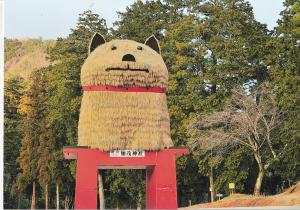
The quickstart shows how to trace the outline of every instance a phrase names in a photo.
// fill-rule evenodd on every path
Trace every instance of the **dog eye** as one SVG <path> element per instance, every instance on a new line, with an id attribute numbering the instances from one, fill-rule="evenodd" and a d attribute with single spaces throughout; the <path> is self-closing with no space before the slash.
<path id="1" fill-rule="evenodd" d="M 111 50 L 116 50 L 118 48 L 114 45 L 112 45 L 111 48 Z"/>
<path id="2" fill-rule="evenodd" d="M 143 49 L 142 46 L 138 46 L 137 48 L 138 50 L 142 50 Z"/>

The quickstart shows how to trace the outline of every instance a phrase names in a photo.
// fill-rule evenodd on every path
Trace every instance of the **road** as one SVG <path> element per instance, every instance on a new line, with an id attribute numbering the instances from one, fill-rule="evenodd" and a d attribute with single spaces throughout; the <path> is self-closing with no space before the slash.
<path id="1" fill-rule="evenodd" d="M 236 207 L 220 208 L 197 208 L 200 210 L 222 210 L 226 209 L 241 210 L 300 210 L 300 206 L 266 206 L 262 207 Z M 188 208 L 191 209 L 193 208 Z"/>

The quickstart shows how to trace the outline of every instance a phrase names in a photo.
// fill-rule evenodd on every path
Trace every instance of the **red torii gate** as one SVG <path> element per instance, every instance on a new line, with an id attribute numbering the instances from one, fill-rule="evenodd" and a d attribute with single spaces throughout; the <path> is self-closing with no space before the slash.
<path id="1" fill-rule="evenodd" d="M 182 155 L 188 153 L 188 149 L 168 149 L 159 151 L 145 152 L 144 157 L 110 157 L 110 153 L 98 150 L 99 149 L 93 149 L 78 147 L 65 147 L 63 151 L 65 159 L 77 159 L 76 187 L 75 190 L 75 209 L 97 209 L 97 181 L 98 169 L 146 169 L 146 209 L 177 209 L 177 195 L 176 172 L 176 158 Z"/>

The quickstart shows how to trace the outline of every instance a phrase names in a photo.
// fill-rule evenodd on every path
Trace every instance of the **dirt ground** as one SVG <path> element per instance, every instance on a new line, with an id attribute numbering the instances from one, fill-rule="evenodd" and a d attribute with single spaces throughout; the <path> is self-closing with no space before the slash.
<path id="1" fill-rule="evenodd" d="M 300 180 L 297 184 L 291 187 L 284 192 L 283 193 L 271 196 L 258 196 L 239 194 L 233 194 L 219 201 L 212 203 L 207 203 L 195 205 L 186 208 L 209 208 L 232 207 L 243 207 L 266 206 L 300 206 Z"/>

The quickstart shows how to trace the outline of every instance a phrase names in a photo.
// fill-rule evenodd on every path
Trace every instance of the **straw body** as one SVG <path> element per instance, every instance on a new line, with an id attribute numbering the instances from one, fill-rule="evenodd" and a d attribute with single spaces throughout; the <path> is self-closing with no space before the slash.
<path id="1" fill-rule="evenodd" d="M 78 144 L 81 145 L 87 145 L 93 148 L 100 148 L 105 151 L 117 149 L 158 150 L 172 146 L 172 142 L 170 136 L 170 123 L 165 94 L 159 93 L 136 93 L 116 92 L 93 91 L 89 92 L 84 92 L 82 103 L 79 123 Z"/>

